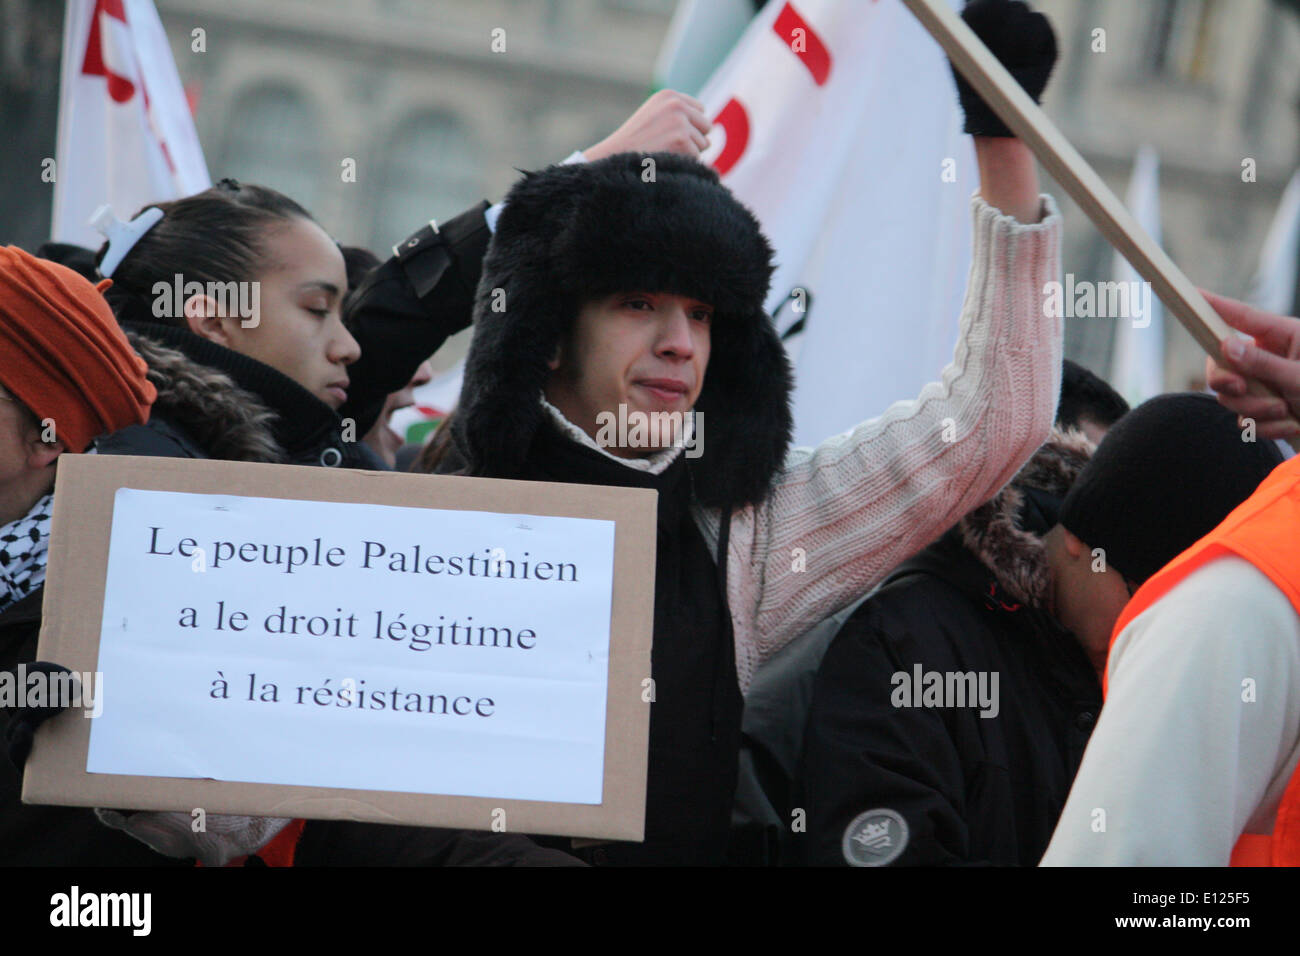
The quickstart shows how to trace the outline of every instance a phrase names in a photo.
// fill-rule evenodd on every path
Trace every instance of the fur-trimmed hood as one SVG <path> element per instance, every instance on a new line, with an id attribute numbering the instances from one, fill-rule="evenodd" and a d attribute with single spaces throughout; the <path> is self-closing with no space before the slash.
<path id="1" fill-rule="evenodd" d="M 276 415 L 253 393 L 241 388 L 224 372 L 196 362 L 177 349 L 168 347 L 140 333 L 127 330 L 127 340 L 148 365 L 148 377 L 158 391 L 152 412 L 180 429 L 200 447 L 206 457 L 227 460 L 280 463 L 288 459 L 276 440 L 272 427 Z"/>
<path id="2" fill-rule="evenodd" d="M 214 458 L 386 471 L 386 465 L 355 435 L 355 423 L 341 419 L 335 410 L 278 369 L 177 327 L 118 319 L 149 367 L 149 378 L 160 392 L 148 424 L 122 430 L 100 441 L 100 449 L 107 453 Z"/>
<path id="3" fill-rule="evenodd" d="M 763 307 L 772 272 L 772 250 L 753 215 L 731 195 L 711 168 L 676 155 L 625 153 L 595 162 L 557 166 L 523 176 L 508 195 L 484 263 L 475 305 L 474 328 L 452 435 L 471 475 L 517 478 L 544 416 L 540 402 L 552 359 L 585 300 L 621 291 L 668 292 L 696 298 L 714 306 L 710 358 L 696 412 L 704 416 L 702 454 L 689 462 L 696 501 L 709 506 L 738 506 L 762 500 L 785 457 L 793 431 L 790 404 L 792 376 L 785 352 Z"/>
<path id="4" fill-rule="evenodd" d="M 1042 505 L 1057 507 L 1096 448 L 1080 430 L 1054 428 L 1047 440 L 999 494 L 961 519 L 956 529 L 962 543 L 993 576 L 1000 590 L 1015 600 L 1039 608 L 1046 608 L 1051 581 L 1044 542 L 1038 535 L 1022 528 L 1025 509 Z"/>

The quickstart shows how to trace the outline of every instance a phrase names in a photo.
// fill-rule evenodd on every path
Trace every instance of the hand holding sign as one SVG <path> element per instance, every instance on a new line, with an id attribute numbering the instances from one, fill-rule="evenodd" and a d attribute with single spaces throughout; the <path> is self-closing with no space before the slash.
<path id="1" fill-rule="evenodd" d="M 11 712 L 6 732 L 6 751 L 9 759 L 21 775 L 31 748 L 36 729 L 47 720 L 65 709 L 64 704 L 52 700 L 42 704 L 20 704 L 5 708 Z M 46 676 L 57 674 L 71 674 L 69 670 L 61 665 L 44 661 L 35 661 L 24 668 L 24 675 L 39 674 Z M 24 678 L 23 687 L 27 688 L 27 682 Z"/>

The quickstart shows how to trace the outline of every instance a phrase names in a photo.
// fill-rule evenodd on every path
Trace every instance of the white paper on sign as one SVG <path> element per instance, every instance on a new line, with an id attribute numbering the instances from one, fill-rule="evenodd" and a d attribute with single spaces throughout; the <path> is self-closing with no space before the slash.
<path id="1" fill-rule="evenodd" d="M 98 668 L 104 675 L 104 713 L 93 722 L 86 770 L 93 772 L 596 804 L 601 803 L 613 572 L 614 522 L 604 520 L 121 489 L 115 495 Z"/>

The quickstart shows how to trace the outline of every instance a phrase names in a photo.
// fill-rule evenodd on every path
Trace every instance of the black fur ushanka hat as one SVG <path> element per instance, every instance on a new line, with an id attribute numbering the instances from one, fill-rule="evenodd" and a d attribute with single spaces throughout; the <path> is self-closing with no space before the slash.
<path id="1" fill-rule="evenodd" d="M 722 185 L 713 169 L 673 153 L 624 153 L 594 162 L 555 166 L 525 175 L 509 193 L 484 262 L 474 310 L 474 326 L 453 433 L 470 475 L 516 478 L 544 414 L 539 401 L 550 372 L 548 364 L 585 301 L 623 291 L 663 292 L 692 297 L 714 306 L 710 356 L 696 411 L 703 414 L 702 455 L 689 461 L 697 500 L 707 506 L 741 506 L 763 498 L 791 443 L 791 375 L 786 353 L 763 306 L 772 274 L 772 250 L 753 215 Z"/>

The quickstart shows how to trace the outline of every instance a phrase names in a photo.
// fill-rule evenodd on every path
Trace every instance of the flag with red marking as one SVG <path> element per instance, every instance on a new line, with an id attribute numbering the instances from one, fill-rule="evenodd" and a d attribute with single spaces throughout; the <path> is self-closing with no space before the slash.
<path id="1" fill-rule="evenodd" d="M 68 0 L 65 18 L 53 216 L 51 239 L 95 248 L 102 240 L 88 221 L 99 205 L 110 204 L 120 218 L 129 218 L 144 205 L 198 192 L 211 184 L 190 109 L 163 26 L 151 0 Z"/>
<path id="2" fill-rule="evenodd" d="M 713 165 L 734 193 L 755 212 L 776 249 L 777 267 L 768 304 L 796 367 L 795 418 L 797 443 L 811 445 L 882 412 L 895 400 L 914 396 L 952 360 L 970 258 L 970 196 L 978 185 L 971 138 L 964 135 L 953 81 L 942 50 L 898 0 L 769 0 L 699 94 L 714 124 L 703 160 Z"/>

